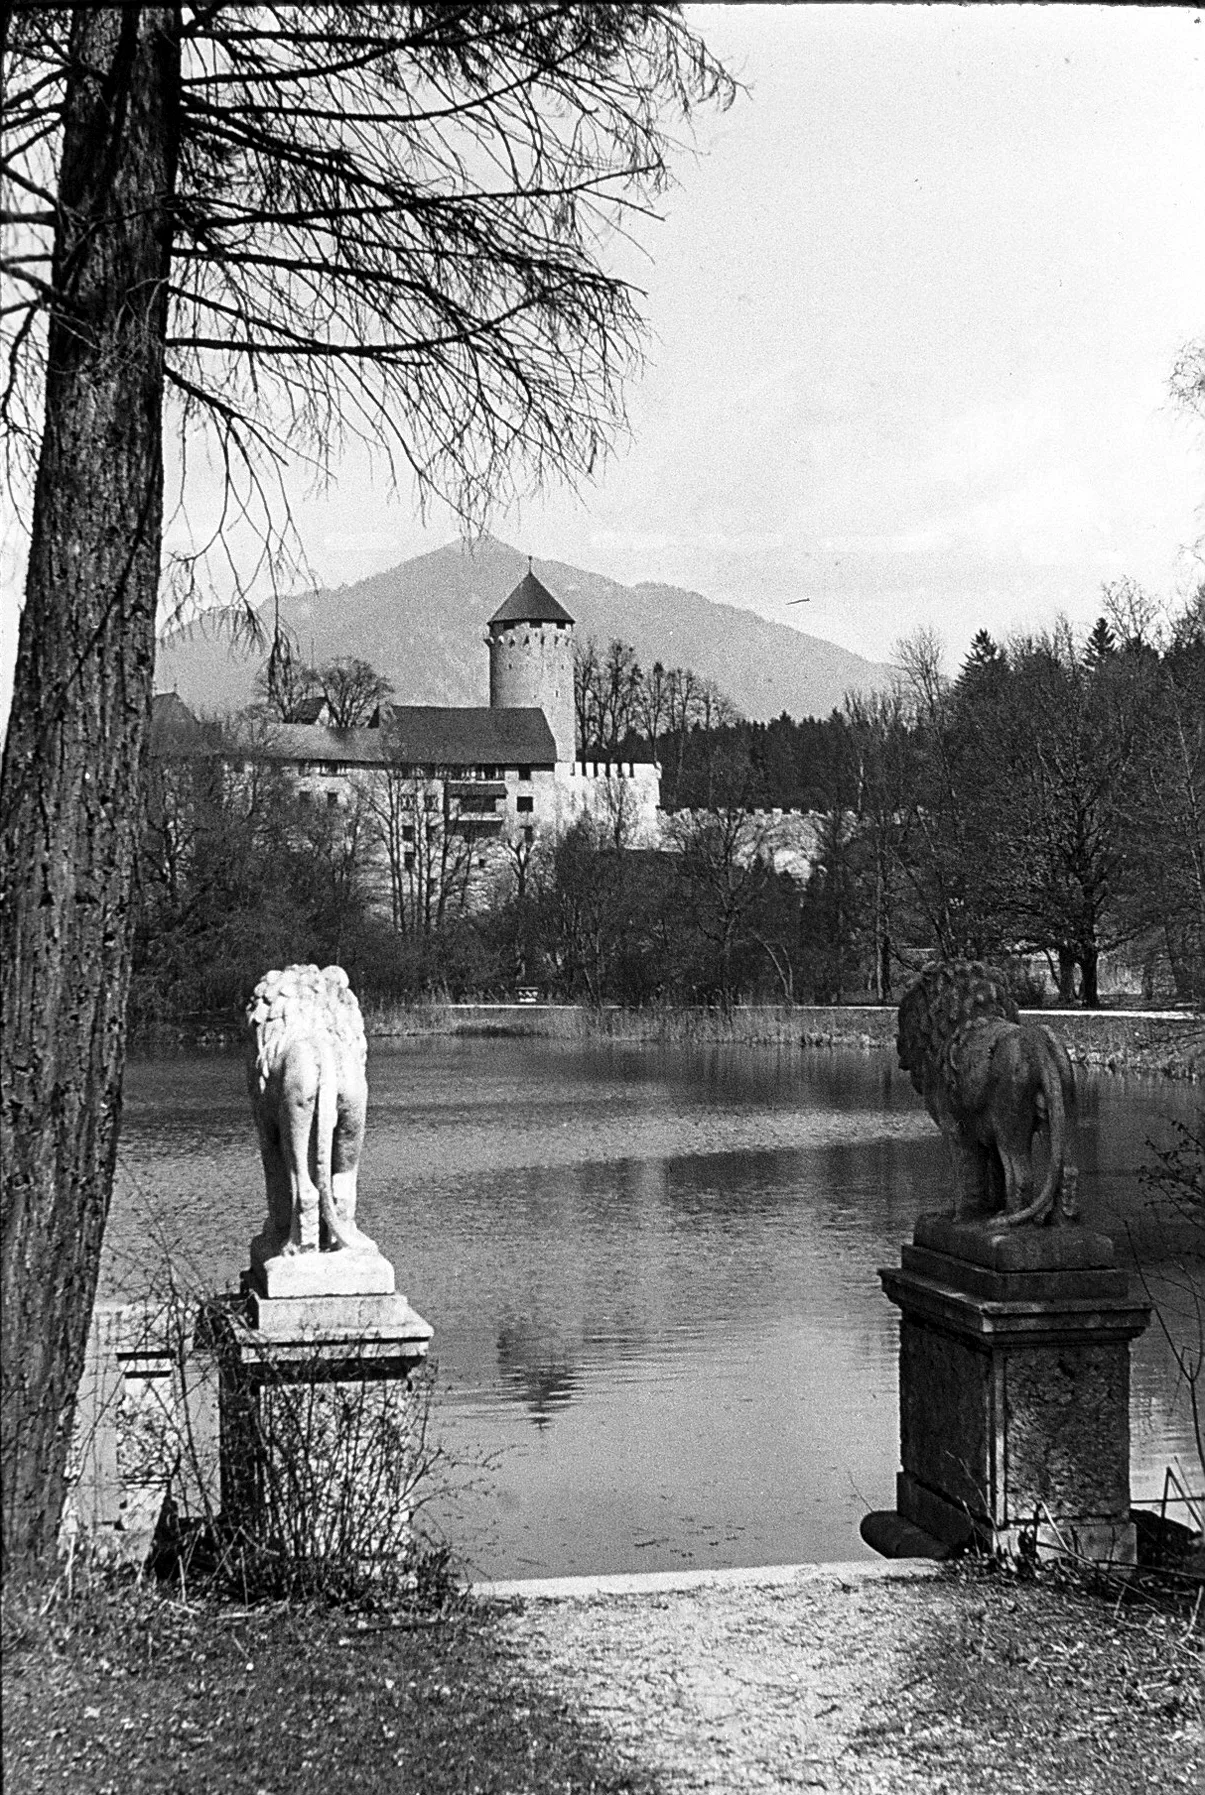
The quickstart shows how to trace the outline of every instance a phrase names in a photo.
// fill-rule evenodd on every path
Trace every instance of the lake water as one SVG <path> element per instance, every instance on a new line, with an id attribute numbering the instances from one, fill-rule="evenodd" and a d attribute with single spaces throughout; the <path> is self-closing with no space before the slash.
<path id="1" fill-rule="evenodd" d="M 892 1507 L 897 1456 L 897 1321 L 875 1269 L 895 1262 L 920 1210 L 944 1206 L 945 1169 L 939 1135 L 889 1054 L 762 1047 L 689 1049 L 455 1037 L 372 1042 L 368 1134 L 360 1182 L 360 1222 L 397 1266 L 398 1286 L 435 1328 L 441 1435 L 459 1471 L 444 1523 L 477 1574 L 496 1576 L 870 1558 L 857 1526 L 868 1509 Z M 122 1152 L 103 1275 L 106 1293 L 140 1294 L 161 1251 L 185 1260 L 199 1288 L 233 1288 L 263 1214 L 262 1180 L 239 1056 L 212 1054 L 133 1062 L 128 1070 Z M 1148 1137 L 1165 1138 L 1168 1117 L 1190 1117 L 1200 1094 L 1159 1081 L 1082 1078 L 1076 1148 L 1086 1220 L 1122 1238 L 1128 1220 L 1148 1270 L 1167 1246 L 1134 1176 Z M 1133 1350 L 1132 1442 L 1134 1498 L 1158 1497 L 1168 1463 L 1193 1464 L 1187 1405 L 1177 1400 L 1172 1357 L 1154 1326 Z"/>

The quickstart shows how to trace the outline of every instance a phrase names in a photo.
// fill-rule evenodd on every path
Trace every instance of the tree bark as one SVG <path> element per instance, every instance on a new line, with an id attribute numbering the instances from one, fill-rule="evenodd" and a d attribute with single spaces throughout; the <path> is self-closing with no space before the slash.
<path id="1" fill-rule="evenodd" d="M 64 116 L 43 425 L 12 712 L 0 776 L 0 934 L 3 1199 L 0 1277 L 2 1303 L 2 1550 L 5 1575 L 53 1554 L 62 1505 L 75 1392 L 81 1375 L 115 1163 L 124 1061 L 131 890 L 153 674 L 155 609 L 162 529 L 162 411 L 171 221 L 178 135 L 179 25 L 175 7 L 128 6 L 74 10 Z"/>
<path id="2" fill-rule="evenodd" d="M 1099 1009 L 1098 973 L 1099 963 L 1099 950 L 1093 943 L 1085 943 L 1080 947 L 1078 958 L 1081 971 L 1081 998 L 1084 1009 Z"/>

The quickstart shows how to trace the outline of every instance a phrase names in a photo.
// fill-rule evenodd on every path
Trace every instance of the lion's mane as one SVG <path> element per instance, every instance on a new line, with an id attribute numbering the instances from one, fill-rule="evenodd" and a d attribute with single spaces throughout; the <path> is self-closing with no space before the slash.
<path id="1" fill-rule="evenodd" d="M 967 1025 L 984 1019 L 1018 1023 L 1020 1014 L 1001 971 L 982 962 L 960 960 L 927 964 L 905 993 L 899 1008 L 897 1050 L 900 1066 L 909 1072 L 914 1089 L 926 1099 L 935 1091 L 941 1089 L 949 1101 L 958 1107 L 961 1081 L 960 1046 Z"/>
<path id="2" fill-rule="evenodd" d="M 256 986 L 246 1008 L 246 1026 L 255 1043 L 255 1071 L 261 1094 L 292 1040 L 301 1037 L 312 1039 L 327 1037 L 342 1055 L 350 1056 L 362 1069 L 366 1061 L 366 1040 L 360 1007 L 342 967 L 293 964 L 282 969 L 269 971 Z"/>

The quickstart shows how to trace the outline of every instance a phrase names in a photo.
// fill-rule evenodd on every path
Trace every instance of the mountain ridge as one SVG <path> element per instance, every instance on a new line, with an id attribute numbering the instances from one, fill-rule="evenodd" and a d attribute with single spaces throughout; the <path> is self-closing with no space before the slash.
<path id="1" fill-rule="evenodd" d="M 323 661 L 338 655 L 359 655 L 392 680 L 398 703 L 482 704 L 488 701 L 488 659 L 484 648 L 486 622 L 528 570 L 528 556 L 490 536 L 468 549 L 456 541 L 350 584 L 281 599 L 280 615 L 305 657 Z M 765 722 L 785 711 L 794 716 L 827 715 L 851 687 L 867 690 L 888 685 L 892 671 L 835 644 L 691 590 L 646 580 L 631 586 L 557 560 L 532 558 L 532 570 L 575 617 L 578 640 L 593 638 L 602 646 L 617 637 L 632 644 L 642 665 L 686 666 L 714 681 L 747 717 Z M 173 689 L 195 710 L 211 713 L 239 708 L 251 701 L 260 656 L 236 658 L 226 643 L 200 632 L 160 644 L 155 689 Z"/>

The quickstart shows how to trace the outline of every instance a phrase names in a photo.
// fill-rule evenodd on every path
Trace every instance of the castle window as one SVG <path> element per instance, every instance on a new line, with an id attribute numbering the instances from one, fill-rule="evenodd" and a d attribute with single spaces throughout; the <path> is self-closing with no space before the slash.
<path id="1" fill-rule="evenodd" d="M 408 872 L 413 872 L 415 861 L 415 856 L 413 851 L 409 851 L 404 854 L 404 870 Z"/>
<path id="2" fill-rule="evenodd" d="M 519 795 L 517 799 L 517 811 L 520 813 L 532 813 L 534 806 L 534 800 L 532 795 Z"/>
<path id="3" fill-rule="evenodd" d="M 407 825 L 402 827 L 402 841 L 408 843 L 413 843 L 415 836 L 415 830 L 413 825 Z"/>
<path id="4" fill-rule="evenodd" d="M 530 766 L 520 766 L 518 769 L 518 776 L 519 780 L 529 782 L 532 777 L 532 770 Z"/>
<path id="5" fill-rule="evenodd" d="M 530 825 L 526 825 L 523 831 L 523 839 L 525 843 L 529 844 L 533 842 L 534 838 L 534 828 Z"/>
<path id="6" fill-rule="evenodd" d="M 326 794 L 326 802 L 329 809 L 337 806 L 339 801 L 337 792 L 333 790 L 328 790 Z"/>

